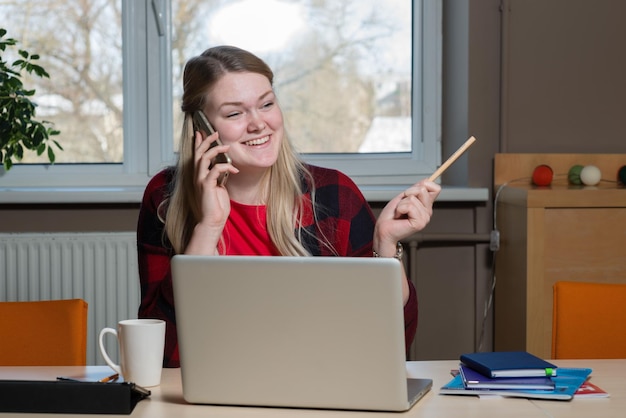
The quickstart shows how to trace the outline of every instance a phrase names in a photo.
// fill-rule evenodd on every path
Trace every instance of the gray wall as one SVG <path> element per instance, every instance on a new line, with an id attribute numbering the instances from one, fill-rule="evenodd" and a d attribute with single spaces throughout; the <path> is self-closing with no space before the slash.
<path id="1" fill-rule="evenodd" d="M 492 165 L 494 152 L 547 152 L 626 153 L 626 26 L 622 21 L 626 14 L 626 1 L 615 0 L 444 0 L 443 107 L 443 153 L 448 156 L 472 134 L 479 139 L 468 155 L 457 162 L 442 176 L 444 185 L 492 188 Z M 486 243 L 428 239 L 418 243 L 416 284 L 419 292 L 420 314 L 417 341 L 413 348 L 413 359 L 456 359 L 460 353 L 477 349 L 484 322 L 485 336 L 482 349 L 492 349 L 492 317 L 483 320 L 483 308 L 491 282 L 492 255 Z M 56 231 L 134 231 L 138 205 L 0 205 L 0 230 L 5 232 Z M 438 203 L 432 222 L 424 232 L 434 236 L 438 234 L 488 234 L 492 224 L 491 203 L 478 202 Z M 371 202 L 375 210 L 383 206 L 380 202 Z"/>

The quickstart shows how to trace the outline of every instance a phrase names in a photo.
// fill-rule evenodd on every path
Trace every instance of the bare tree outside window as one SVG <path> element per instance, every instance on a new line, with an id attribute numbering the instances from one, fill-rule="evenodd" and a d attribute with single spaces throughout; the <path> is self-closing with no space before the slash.
<path id="1" fill-rule="evenodd" d="M 252 51 L 267 61 L 276 73 L 276 86 L 290 137 L 300 151 L 310 153 L 411 152 L 411 125 L 412 23 L 411 2 L 404 0 L 172 0 L 173 124 L 172 140 L 177 139 L 180 129 L 181 72 L 186 61 L 209 47 L 220 44 L 233 44 Z M 122 35 L 122 0 L 0 0 L 0 25 L 26 49 L 42 56 L 40 62 L 50 74 L 50 80 L 31 80 L 36 91 L 37 118 L 52 121 L 61 134 L 58 139 L 65 150 L 57 154 L 57 163 L 120 163 L 124 162 Z M 33 155 L 25 155 L 24 163 L 41 162 Z"/>
<path id="2" fill-rule="evenodd" d="M 276 74 L 275 84 L 284 113 L 289 134 L 299 151 L 309 153 L 406 152 L 411 152 L 412 3 L 405 0 L 353 0 L 331 1 L 295 0 L 236 0 L 198 3 L 192 12 L 194 16 L 193 33 L 184 30 L 184 25 L 174 22 L 175 37 L 182 36 L 194 42 L 186 42 L 184 59 L 198 54 L 208 47 L 220 44 L 232 44 L 254 52 L 268 62 Z M 174 83 L 174 101 L 178 100 L 182 90 L 179 78 Z M 188 1 L 174 0 L 174 6 L 188 10 Z"/>
<path id="3" fill-rule="evenodd" d="M 2 19 L 2 26 L 7 26 L 8 33 L 17 39 L 20 47 L 29 48 L 41 56 L 41 62 L 50 74 L 50 79 L 27 81 L 29 87 L 38 90 L 34 101 L 39 105 L 36 111 L 39 118 L 52 121 L 61 134 L 58 139 L 65 149 L 57 154 L 57 163 L 87 162 L 92 163 L 120 163 L 123 159 L 122 115 L 123 110 L 122 89 L 122 48 L 120 0 L 13 0 L 0 3 L 0 15 L 12 17 Z M 26 154 L 23 162 L 37 162 L 36 154 Z"/>

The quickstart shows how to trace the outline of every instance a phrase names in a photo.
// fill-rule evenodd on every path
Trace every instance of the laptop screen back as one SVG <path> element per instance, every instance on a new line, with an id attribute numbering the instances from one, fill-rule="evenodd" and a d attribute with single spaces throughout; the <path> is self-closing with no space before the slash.
<path id="1" fill-rule="evenodd" d="M 172 259 L 172 269 L 184 397 L 190 403 L 349 409 L 402 410 L 408 409 L 400 263 L 396 259 L 322 257 L 192 256 L 178 255 Z"/>

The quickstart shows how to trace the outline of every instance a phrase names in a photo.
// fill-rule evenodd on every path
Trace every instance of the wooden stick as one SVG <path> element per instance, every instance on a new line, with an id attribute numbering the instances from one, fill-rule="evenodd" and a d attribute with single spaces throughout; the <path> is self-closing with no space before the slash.
<path id="1" fill-rule="evenodd" d="M 463 145 L 442 164 L 428 179 L 428 181 L 434 181 L 459 157 L 477 140 L 474 136 L 471 136 Z"/>

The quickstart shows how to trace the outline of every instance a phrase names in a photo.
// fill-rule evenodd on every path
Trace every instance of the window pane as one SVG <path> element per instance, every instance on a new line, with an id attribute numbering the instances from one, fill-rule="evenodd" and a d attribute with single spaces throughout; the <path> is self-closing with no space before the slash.
<path id="1" fill-rule="evenodd" d="M 37 89 L 33 101 L 38 104 L 35 119 L 51 121 L 60 134 L 54 137 L 63 147 L 63 151 L 55 151 L 57 163 L 122 163 L 124 158 L 123 151 L 123 132 L 121 0 L 14 0 L 0 3 L 0 15 L 5 17 L 0 25 L 9 31 L 6 36 L 17 39 L 19 48 L 41 57 L 38 63 L 50 74 L 50 79 L 27 76 L 23 80 L 26 89 Z M 23 163 L 38 162 L 48 162 L 47 158 L 38 158 L 34 152 L 26 154 Z"/>
<path id="2" fill-rule="evenodd" d="M 180 98 L 182 94 L 181 72 L 186 60 L 211 46 L 229 44 L 247 49 L 263 58 L 275 72 L 275 86 L 279 96 L 290 138 L 299 150 L 306 153 L 350 153 L 411 152 L 412 1 L 403 0 L 358 0 L 342 1 L 274 0 L 195 1 L 173 0 L 173 33 L 175 139 L 180 131 Z"/>

